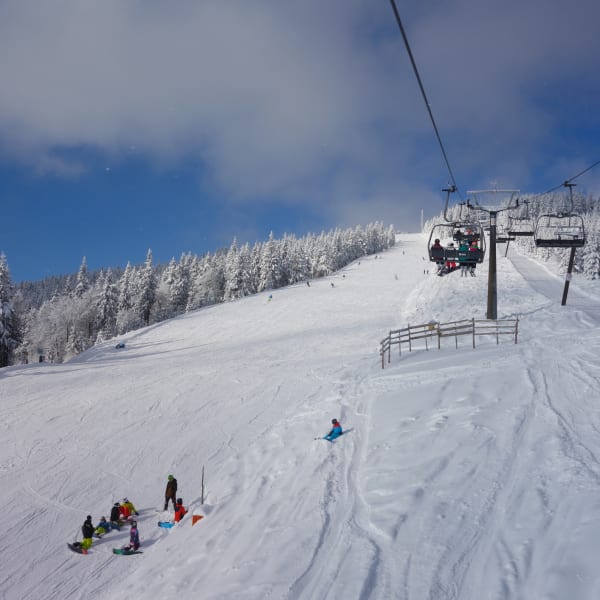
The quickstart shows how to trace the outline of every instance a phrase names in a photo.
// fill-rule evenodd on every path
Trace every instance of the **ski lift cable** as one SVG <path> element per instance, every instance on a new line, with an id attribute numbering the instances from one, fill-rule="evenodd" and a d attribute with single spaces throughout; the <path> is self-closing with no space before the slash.
<path id="1" fill-rule="evenodd" d="M 600 159 L 576 175 L 567 180 L 553 188 L 543 193 L 545 194 L 550 193 L 568 184 L 596 166 L 600 164 Z"/>
<path id="2" fill-rule="evenodd" d="M 421 78 L 408 40 L 395 0 L 390 0 L 395 16 L 400 31 L 409 57 L 422 95 L 431 121 L 447 168 L 453 185 L 458 191 L 458 187 L 452 170 L 433 115 Z M 459 196 L 462 197 L 459 191 Z"/>

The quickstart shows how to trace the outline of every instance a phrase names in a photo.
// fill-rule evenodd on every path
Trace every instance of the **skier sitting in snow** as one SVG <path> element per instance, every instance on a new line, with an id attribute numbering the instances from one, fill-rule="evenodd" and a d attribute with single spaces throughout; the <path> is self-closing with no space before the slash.
<path id="1" fill-rule="evenodd" d="M 323 438 L 327 440 L 332 441 L 338 437 L 343 433 L 341 425 L 335 417 L 332 421 L 333 426 L 329 433 Z"/>
<path id="2" fill-rule="evenodd" d="M 139 549 L 140 545 L 139 534 L 137 527 L 137 522 L 133 519 L 131 523 L 130 536 L 130 544 L 127 546 L 123 546 L 123 550 L 131 551 L 135 551 Z"/>
<path id="3" fill-rule="evenodd" d="M 115 502 L 111 510 L 110 519 L 111 528 L 119 530 L 123 523 L 120 519 L 120 506 L 119 502 Z"/>
<path id="4" fill-rule="evenodd" d="M 111 525 L 107 521 L 106 519 L 103 515 L 95 529 L 94 534 L 96 537 L 100 537 L 111 530 Z"/>
<path id="5" fill-rule="evenodd" d="M 125 497 L 122 502 L 120 506 L 120 510 L 121 516 L 126 521 L 130 516 L 134 515 L 138 515 L 138 513 L 134 506 L 132 502 L 129 501 L 127 497 Z"/>
<path id="6" fill-rule="evenodd" d="M 179 522 L 184 517 L 187 512 L 187 511 L 183 505 L 183 502 L 181 498 L 177 498 L 177 502 L 175 507 L 174 522 Z"/>

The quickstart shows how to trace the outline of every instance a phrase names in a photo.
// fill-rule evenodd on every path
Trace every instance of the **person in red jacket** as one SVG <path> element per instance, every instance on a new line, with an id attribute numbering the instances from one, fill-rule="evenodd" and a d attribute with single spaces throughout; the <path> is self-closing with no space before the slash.
<path id="1" fill-rule="evenodd" d="M 134 505 L 129 501 L 126 496 L 120 504 L 120 513 L 122 520 L 128 520 L 131 516 L 139 514 Z"/>
<path id="2" fill-rule="evenodd" d="M 187 512 L 187 511 L 183 505 L 183 502 L 181 498 L 178 498 L 175 507 L 174 522 L 179 522 L 184 517 Z"/>

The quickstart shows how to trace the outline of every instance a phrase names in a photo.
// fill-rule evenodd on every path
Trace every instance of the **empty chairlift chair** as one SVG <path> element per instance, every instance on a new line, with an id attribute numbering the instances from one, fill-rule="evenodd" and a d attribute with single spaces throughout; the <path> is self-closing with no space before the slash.
<path id="1" fill-rule="evenodd" d="M 584 246 L 585 242 L 585 233 L 583 219 L 580 215 L 576 215 L 571 213 L 558 213 L 554 214 L 545 214 L 540 216 L 537 220 L 534 235 L 534 239 L 536 247 L 559 248 L 575 248 Z"/>

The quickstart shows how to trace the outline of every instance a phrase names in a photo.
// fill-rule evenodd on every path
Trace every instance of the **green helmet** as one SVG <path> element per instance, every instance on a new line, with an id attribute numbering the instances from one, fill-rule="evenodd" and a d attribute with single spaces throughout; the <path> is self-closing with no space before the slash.
<path id="1" fill-rule="evenodd" d="M 170 481 L 174 479 L 174 478 L 172 474 L 169 474 L 168 476 L 168 480 Z"/>

